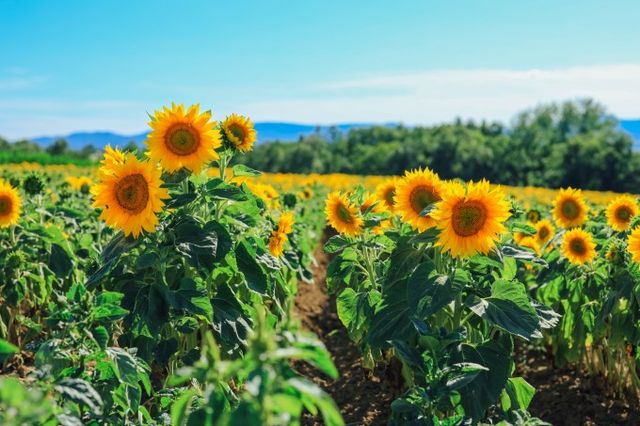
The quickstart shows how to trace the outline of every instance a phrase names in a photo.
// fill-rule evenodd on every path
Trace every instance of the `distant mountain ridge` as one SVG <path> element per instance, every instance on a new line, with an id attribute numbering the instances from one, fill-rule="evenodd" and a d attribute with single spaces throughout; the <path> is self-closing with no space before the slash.
<path id="1" fill-rule="evenodd" d="M 88 145 L 92 145 L 97 148 L 102 149 L 107 145 L 118 146 L 123 146 L 134 140 L 138 145 L 143 144 L 147 136 L 148 132 L 131 135 L 124 135 L 116 133 L 104 131 L 98 132 L 78 132 L 67 135 L 55 136 L 46 136 L 34 138 L 31 140 L 42 146 L 47 146 L 56 140 L 61 138 L 66 139 L 72 149 L 80 149 Z M 281 122 L 257 122 L 254 126 L 258 133 L 258 143 L 275 140 L 288 141 L 297 141 L 301 136 L 305 136 L 318 131 L 323 134 L 328 134 L 329 130 L 332 126 L 319 126 Z M 376 124 L 358 123 L 347 123 L 334 126 L 341 131 L 346 133 L 349 129 L 370 127 Z"/>
<path id="2" fill-rule="evenodd" d="M 111 132 L 103 131 L 99 132 L 79 132 L 61 136 L 47 136 L 31 139 L 42 146 L 47 146 L 57 139 L 63 138 L 67 140 L 72 148 L 77 150 L 89 145 L 102 149 L 109 144 L 113 146 L 123 146 L 131 141 L 135 141 L 139 145 L 143 144 L 148 132 L 131 135 L 124 135 Z M 258 133 L 258 143 L 276 140 L 287 141 L 296 141 L 302 136 L 310 135 L 318 130 L 321 134 L 327 135 L 331 126 L 319 126 L 282 122 L 259 122 L 254 125 Z M 633 120 L 620 120 L 620 127 L 634 139 L 634 148 L 640 151 L 640 119 Z M 355 128 L 364 128 L 376 125 L 371 123 L 345 123 L 334 126 L 344 133 Z M 382 124 L 390 127 L 397 124 Z"/>

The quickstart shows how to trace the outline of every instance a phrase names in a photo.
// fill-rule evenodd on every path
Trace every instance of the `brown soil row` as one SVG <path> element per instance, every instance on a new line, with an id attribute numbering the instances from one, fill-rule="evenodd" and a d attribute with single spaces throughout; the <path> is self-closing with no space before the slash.
<path id="1" fill-rule="evenodd" d="M 382 371 L 369 372 L 363 368 L 359 349 L 352 342 L 337 315 L 335 299 L 327 294 L 325 276 L 329 260 L 320 247 L 314 252 L 317 264 L 314 268 L 314 284 L 299 283 L 295 303 L 295 312 L 305 328 L 315 333 L 322 340 L 329 351 L 339 372 L 339 379 L 333 380 L 305 364 L 297 364 L 296 369 L 322 387 L 334 398 L 347 424 L 354 425 L 385 425 L 390 413 L 390 405 L 401 390 L 389 384 L 398 382 Z M 322 425 L 321 419 L 308 416 L 305 420 L 305 425 Z"/>

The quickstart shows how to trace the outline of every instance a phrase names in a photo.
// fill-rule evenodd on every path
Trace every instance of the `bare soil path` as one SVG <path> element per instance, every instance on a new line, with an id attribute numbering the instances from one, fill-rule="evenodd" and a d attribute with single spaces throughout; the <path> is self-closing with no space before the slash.
<path id="1" fill-rule="evenodd" d="M 399 378 L 388 377 L 388 373 L 384 371 L 369 372 L 363 368 L 359 349 L 352 342 L 337 315 L 335 299 L 327 294 L 326 281 L 326 269 L 329 261 L 321 246 L 314 252 L 317 264 L 314 268 L 314 284 L 299 283 L 295 303 L 295 312 L 305 328 L 315 333 L 322 340 L 329 351 L 340 375 L 338 379 L 334 381 L 306 364 L 295 365 L 299 371 L 331 394 L 338 405 L 345 421 L 349 425 L 385 425 L 390 413 L 390 404 L 401 391 L 390 383 L 399 383 Z M 310 416 L 304 420 L 306 425 L 322 425 L 321 419 Z"/>

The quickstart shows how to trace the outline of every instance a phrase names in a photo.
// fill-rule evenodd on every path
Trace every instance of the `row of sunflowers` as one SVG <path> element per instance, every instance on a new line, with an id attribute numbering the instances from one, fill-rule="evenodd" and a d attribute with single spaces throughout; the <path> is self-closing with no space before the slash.
<path id="1" fill-rule="evenodd" d="M 345 424 L 331 397 L 292 368 L 293 361 L 310 363 L 331 378 L 338 374 L 323 344 L 303 330 L 291 314 L 297 286 L 311 282 L 312 252 L 320 240 L 324 226 L 321 197 L 312 199 L 310 188 L 277 191 L 270 185 L 258 182 L 260 172 L 232 161 L 235 155 L 251 149 L 257 136 L 249 119 L 235 114 L 218 124 L 197 106 L 172 105 L 153 114 L 145 152 L 135 154 L 108 147 L 98 167 L 10 165 L 0 170 L 0 348 L 0 425 L 93 425 L 298 424 L 305 411 L 321 417 L 328 426 Z"/>
<path id="2" fill-rule="evenodd" d="M 536 390 L 517 374 L 514 358 L 515 347 L 525 341 L 536 343 L 554 356 L 556 365 L 570 364 L 607 378 L 620 394 L 639 396 L 640 347 L 640 211 L 634 196 L 603 194 L 590 200 L 582 191 L 570 188 L 554 191 L 556 197 L 550 204 L 545 197 L 531 197 L 531 191 L 514 192 L 485 182 L 443 181 L 433 171 L 418 169 L 378 183 L 375 192 L 363 184 L 328 194 L 324 206 L 328 223 L 339 234 L 328 240 L 324 249 L 335 256 L 328 269 L 328 285 L 336 295 L 340 319 L 362 351 L 365 362 L 370 368 L 396 358 L 401 362 L 406 391 L 392 405 L 391 424 L 446 424 L 489 421 L 521 424 L 530 417 L 526 410 Z M 535 190 L 540 195 L 551 191 Z"/>

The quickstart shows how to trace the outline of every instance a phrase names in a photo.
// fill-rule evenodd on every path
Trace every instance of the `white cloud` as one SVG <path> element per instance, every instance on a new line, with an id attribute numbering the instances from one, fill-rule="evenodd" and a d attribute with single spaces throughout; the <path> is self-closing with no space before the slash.
<path id="1" fill-rule="evenodd" d="M 412 124 L 426 124 L 448 121 L 458 116 L 463 118 L 509 120 L 518 112 L 544 102 L 591 97 L 602 103 L 614 114 L 620 117 L 640 117 L 640 64 L 577 67 L 560 69 L 509 70 L 505 69 L 437 70 L 403 74 L 375 76 L 345 81 L 330 82 L 319 86 L 323 93 L 321 98 L 308 96 L 303 98 L 255 102 L 245 106 L 256 119 L 283 120 L 329 123 L 349 121 L 374 122 L 400 121 Z"/>
<path id="2" fill-rule="evenodd" d="M 430 124 L 450 121 L 456 117 L 508 121 L 517 113 L 545 102 L 591 97 L 605 105 L 611 113 L 623 118 L 640 118 L 640 64 L 599 65 L 557 69 L 510 70 L 506 69 L 437 70 L 390 75 L 364 75 L 352 80 L 321 82 L 305 87 L 260 87 L 254 91 L 255 100 L 247 101 L 251 95 L 228 97 L 224 90 L 202 90 L 188 97 L 208 108 L 213 104 L 216 119 L 233 112 L 250 115 L 256 121 L 285 121 L 318 124 L 349 122 L 403 122 L 409 124 Z M 57 135 L 86 130 L 107 130 L 128 134 L 140 132 L 146 128 L 147 119 L 146 112 L 161 106 L 154 102 L 135 100 L 103 99 L 77 101 L 45 98 L 33 99 L 13 99 L 3 96 L 0 100 L 0 135 L 13 139 L 46 135 Z M 153 99 L 172 95 L 166 89 L 155 88 Z"/>

